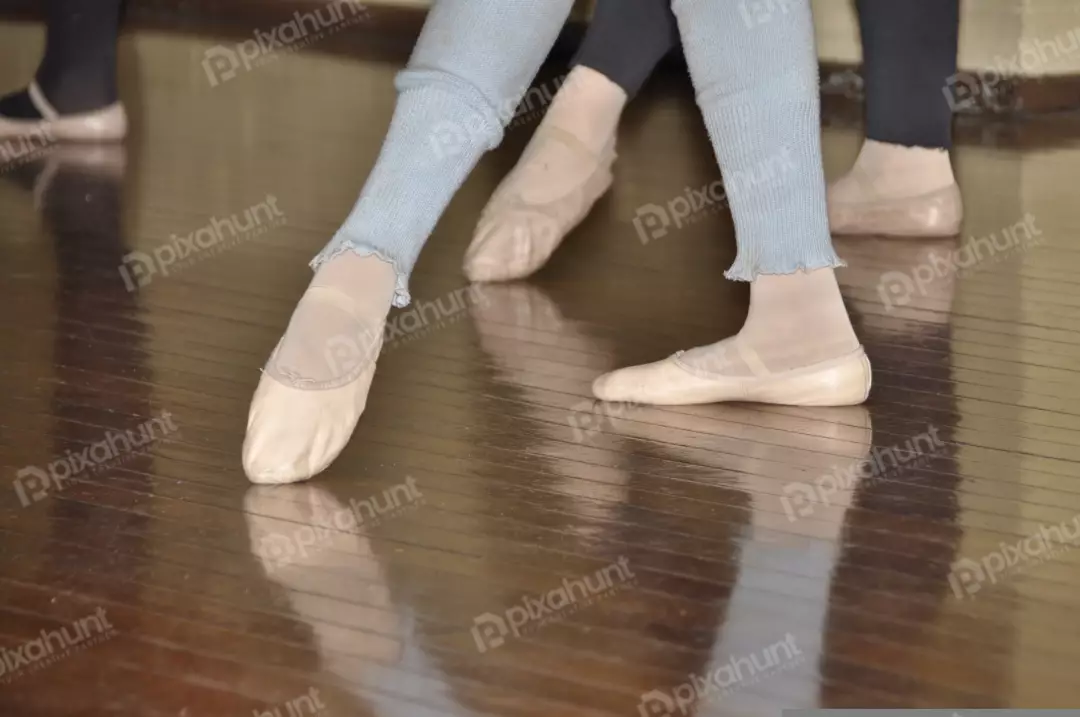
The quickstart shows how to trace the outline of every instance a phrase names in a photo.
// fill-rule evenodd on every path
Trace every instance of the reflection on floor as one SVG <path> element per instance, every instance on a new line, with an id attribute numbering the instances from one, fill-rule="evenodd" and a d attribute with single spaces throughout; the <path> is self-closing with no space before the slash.
<path id="1" fill-rule="evenodd" d="M 1070 707 L 1080 702 L 1076 679 L 1080 490 L 1077 481 L 1080 256 L 1072 241 L 1076 118 L 1018 127 L 1009 138 L 975 132 L 956 152 L 969 215 L 964 241 L 912 242 L 863 237 L 840 240 L 843 290 L 877 371 L 870 403 L 850 410 L 738 406 L 667 408 L 593 404 L 587 386 L 599 372 L 719 338 L 737 330 L 745 311 L 745 288 L 720 278 L 735 253 L 729 215 L 711 205 L 656 236 L 634 218 L 718 179 L 688 85 L 676 76 L 656 81 L 631 110 L 622 132 L 616 187 L 540 275 L 527 283 L 466 289 L 458 268 L 480 208 L 523 147 L 535 121 L 518 121 L 502 148 L 485 158 L 438 227 L 415 275 L 416 307 L 400 314 L 358 433 L 336 465 L 310 485 L 250 488 L 238 465 L 246 408 L 261 367 L 309 276 L 304 264 L 343 218 L 374 158 L 392 106 L 394 63 L 310 50 L 286 55 L 212 88 L 198 60 L 214 37 L 141 32 L 125 38 L 125 87 L 139 131 L 123 148 L 44 147 L 5 165 L 0 176 L 0 392 L 0 465 L 13 487 L 0 493 L 0 713 L 16 715 L 380 715 L 775 715 L 784 707 Z M 843 170 L 857 149 L 858 130 L 831 119 L 824 134 L 830 175 Z M 0 68 L 0 87 L 15 86 L 35 53 L 30 38 L 16 68 Z M 1036 241 L 1012 242 L 1002 230 L 1033 220 Z M 183 238 L 216 237 L 193 249 Z M 33 31 L 6 27 L 5 40 Z"/>

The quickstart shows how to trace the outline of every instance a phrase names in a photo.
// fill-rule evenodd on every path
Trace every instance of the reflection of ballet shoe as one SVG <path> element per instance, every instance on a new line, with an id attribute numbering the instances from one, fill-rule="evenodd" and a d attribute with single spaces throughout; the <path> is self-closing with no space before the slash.
<path id="1" fill-rule="evenodd" d="M 954 237 L 914 242 L 898 242 L 878 237 L 855 236 L 835 238 L 834 242 L 837 252 L 847 261 L 848 266 L 837 271 L 837 279 L 845 296 L 865 315 L 875 314 L 873 321 L 880 322 L 882 328 L 904 331 L 911 330 L 910 322 L 938 325 L 949 322 L 958 275 L 963 270 L 957 261 L 959 239 Z"/>
<path id="2" fill-rule="evenodd" d="M 362 528 L 363 515 L 358 516 L 356 506 L 342 504 L 323 488 L 307 484 L 272 488 L 251 487 L 245 498 L 245 513 L 252 550 L 269 578 L 286 590 L 290 603 L 298 618 L 312 626 L 319 652 L 328 668 L 339 673 L 347 673 L 356 660 L 395 662 L 400 658 L 402 620 L 393 604 L 384 573 Z"/>
<path id="3" fill-rule="evenodd" d="M 35 80 L 28 86 L 28 96 L 43 119 L 25 119 L 0 116 L 0 140 L 31 136 L 39 136 L 53 142 L 108 142 L 122 139 L 127 135 L 128 123 L 126 112 L 122 103 L 118 102 L 97 110 L 77 114 L 61 115 L 45 97 Z"/>
<path id="4" fill-rule="evenodd" d="M 739 475 L 740 484 L 752 495 L 754 508 L 753 524 L 779 533 L 835 541 L 847 510 L 852 504 L 855 492 L 862 483 L 881 471 L 869 470 L 866 464 L 874 435 L 869 410 L 860 406 L 849 407 L 772 410 L 743 419 L 754 424 L 746 429 L 743 437 L 751 443 L 747 455 L 726 462 L 726 467 Z"/>
<path id="5" fill-rule="evenodd" d="M 47 194 L 58 176 L 68 172 L 107 179 L 118 182 L 123 179 L 127 165 L 127 148 L 121 144 L 105 144 L 103 145 L 58 145 L 50 147 L 40 161 L 42 165 L 33 184 L 33 194 L 35 206 L 41 209 L 47 200 Z"/>

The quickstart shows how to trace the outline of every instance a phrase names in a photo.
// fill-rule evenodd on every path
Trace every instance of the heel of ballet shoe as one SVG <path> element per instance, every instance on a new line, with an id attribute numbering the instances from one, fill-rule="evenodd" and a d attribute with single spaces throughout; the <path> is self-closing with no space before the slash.
<path id="1" fill-rule="evenodd" d="M 826 407 L 855 406 L 864 403 L 868 397 L 872 382 L 871 365 L 861 346 L 857 351 L 837 359 L 763 381 L 751 391 L 746 400 L 757 402 L 795 406 Z"/>
<path id="2" fill-rule="evenodd" d="M 829 207 L 830 228 L 834 234 L 843 235 L 859 234 L 919 238 L 955 236 L 960 233 L 963 217 L 963 204 L 959 188 L 955 183 L 947 187 L 916 197 L 861 203 L 831 203 Z"/>

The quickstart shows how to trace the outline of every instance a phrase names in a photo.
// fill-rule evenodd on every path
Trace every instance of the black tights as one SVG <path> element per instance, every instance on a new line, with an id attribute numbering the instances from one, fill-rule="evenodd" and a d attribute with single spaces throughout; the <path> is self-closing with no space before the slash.
<path id="1" fill-rule="evenodd" d="M 956 74 L 960 0 L 856 0 L 863 43 L 867 135 L 868 139 L 909 146 L 950 148 L 952 111 L 945 93 L 948 78 Z M 598 0 L 595 16 L 574 62 L 602 73 L 634 97 L 664 56 L 679 45 L 678 27 L 670 8 L 671 0 Z"/>
<path id="2" fill-rule="evenodd" d="M 116 72 L 117 41 L 123 0 L 49 0 L 46 4 L 46 43 L 45 54 L 34 77 L 46 100 L 61 114 L 73 114 L 97 110 L 117 101 Z M 0 116 L 37 119 L 40 115 L 24 90 L 0 98 Z"/>

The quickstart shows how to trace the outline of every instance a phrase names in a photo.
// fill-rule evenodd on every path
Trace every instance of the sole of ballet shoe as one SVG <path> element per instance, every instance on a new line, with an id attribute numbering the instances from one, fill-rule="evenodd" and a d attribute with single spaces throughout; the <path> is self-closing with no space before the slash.
<path id="1" fill-rule="evenodd" d="M 122 140 L 126 137 L 128 129 L 127 115 L 123 103 L 116 103 L 99 110 L 81 114 L 56 116 L 52 119 L 28 120 L 0 116 L 0 140 L 19 138 L 39 138 L 45 144 L 56 142 L 109 142 Z"/>
<path id="2" fill-rule="evenodd" d="M 599 377 L 592 385 L 593 396 L 601 400 L 653 405 L 693 405 L 723 402 L 750 402 L 793 406 L 834 407 L 860 405 L 868 398 L 872 380 L 871 365 L 861 346 L 857 351 L 836 359 L 785 372 L 743 377 L 733 377 L 702 373 L 681 362 L 681 352 L 660 362 L 619 370 Z"/>
<path id="3" fill-rule="evenodd" d="M 871 235 L 919 238 L 924 237 L 946 237 L 959 235 L 963 219 L 963 207 L 961 194 L 957 185 L 953 185 L 911 198 L 849 203 L 830 201 L 828 208 L 830 228 L 835 235 Z"/>

